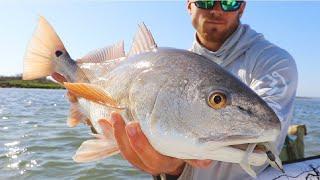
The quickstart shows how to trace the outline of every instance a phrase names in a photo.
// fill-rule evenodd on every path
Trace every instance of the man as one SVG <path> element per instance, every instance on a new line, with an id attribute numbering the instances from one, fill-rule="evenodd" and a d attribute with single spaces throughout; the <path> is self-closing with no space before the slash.
<path id="1" fill-rule="evenodd" d="M 297 85 L 297 72 L 295 63 L 292 57 L 284 50 L 271 43 L 264 39 L 263 35 L 256 32 L 247 25 L 240 24 L 240 20 L 245 8 L 246 2 L 236 1 L 226 1 L 216 2 L 210 1 L 202 2 L 188 0 L 188 10 L 191 16 L 193 26 L 197 30 L 196 39 L 190 51 L 203 55 L 217 63 L 237 77 L 251 88 L 271 106 L 278 116 L 281 121 L 281 125 L 282 129 L 277 148 L 280 151 L 283 144 L 292 115 L 293 106 Z M 214 162 L 206 169 L 193 168 L 187 164 L 183 172 L 180 176 L 181 179 L 248 179 L 252 178 L 242 170 L 239 165 L 228 163 L 218 162 Z M 255 168 L 258 173 L 262 171 L 266 166 Z"/>
<path id="2" fill-rule="evenodd" d="M 187 8 L 191 17 L 192 24 L 196 31 L 195 40 L 191 50 L 208 58 L 217 63 L 237 77 L 249 86 L 269 104 L 274 110 L 282 122 L 282 133 L 277 147 L 279 151 L 283 143 L 292 114 L 292 107 L 297 85 L 297 71 L 293 58 L 285 51 L 265 40 L 263 36 L 252 30 L 249 26 L 241 24 L 240 20 L 245 8 L 246 2 L 232 1 L 196 1 L 188 0 L 187 4 Z M 162 155 L 152 148 L 147 139 L 142 132 L 138 123 L 136 122 L 125 124 L 121 116 L 116 113 L 112 113 L 111 119 L 103 123 L 105 126 L 112 125 L 114 131 L 114 135 L 119 147 L 122 156 L 130 162 L 134 166 L 152 175 L 158 175 L 160 174 L 168 179 L 199 179 L 203 180 L 208 179 L 250 179 L 251 177 L 237 164 L 206 160 L 182 160 Z M 64 79 L 56 74 L 52 76 L 60 82 Z M 259 173 L 265 166 L 256 169 Z M 75 101 L 72 97 L 70 100 Z"/>

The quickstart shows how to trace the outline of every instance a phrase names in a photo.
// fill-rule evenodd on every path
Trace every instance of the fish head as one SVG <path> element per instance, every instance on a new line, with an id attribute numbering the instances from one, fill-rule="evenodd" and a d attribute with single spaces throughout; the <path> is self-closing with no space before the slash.
<path id="1" fill-rule="evenodd" d="M 207 124 L 211 124 L 212 128 L 207 130 L 207 135 L 203 134 L 197 139 L 201 142 L 220 141 L 232 144 L 255 143 L 267 141 L 275 141 L 279 134 L 280 130 L 280 121 L 271 107 L 251 89 L 235 77 L 228 73 L 221 71 L 224 73 L 215 72 L 215 75 L 203 81 L 199 87 L 200 95 L 199 101 L 203 101 L 198 103 L 207 111 L 202 111 L 203 117 L 200 123 L 203 127 Z"/>
<path id="2" fill-rule="evenodd" d="M 182 141 L 195 144 L 202 144 L 211 143 L 216 147 L 240 144 L 276 141 L 280 132 L 280 122 L 277 116 L 270 106 L 250 88 L 233 75 L 222 68 L 217 64 L 201 56 L 184 52 L 184 55 L 178 56 L 170 55 L 171 61 L 169 70 L 162 71 L 157 72 L 157 67 L 153 67 L 153 71 L 148 72 L 145 76 L 155 82 L 152 83 L 159 87 L 152 86 L 150 90 L 145 89 L 145 92 L 150 92 L 154 89 L 160 89 L 154 94 L 155 99 L 152 103 L 152 108 L 148 109 L 149 114 L 146 116 L 149 122 L 142 126 L 146 129 L 150 129 L 148 134 L 171 138 L 176 137 L 176 142 Z M 144 102 L 142 108 L 147 109 L 145 105 L 147 98 L 141 97 Z M 145 80 L 145 77 L 138 77 Z"/>

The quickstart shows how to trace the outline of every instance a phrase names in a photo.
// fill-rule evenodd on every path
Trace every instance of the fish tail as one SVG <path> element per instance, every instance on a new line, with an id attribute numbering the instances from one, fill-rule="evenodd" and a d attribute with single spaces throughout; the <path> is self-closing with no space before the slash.
<path id="1" fill-rule="evenodd" d="M 62 52 L 66 52 L 65 48 L 62 42 L 50 24 L 46 20 L 45 18 L 40 16 L 39 20 L 38 25 L 27 48 L 27 50 L 24 58 L 23 67 L 23 80 L 30 80 L 45 77 L 51 75 L 55 70 L 55 64 L 52 60 Z"/>

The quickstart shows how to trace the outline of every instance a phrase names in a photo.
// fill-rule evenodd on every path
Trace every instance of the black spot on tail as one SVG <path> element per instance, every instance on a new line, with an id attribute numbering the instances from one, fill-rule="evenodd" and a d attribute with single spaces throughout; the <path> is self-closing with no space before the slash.
<path id="1" fill-rule="evenodd" d="M 62 55 L 64 53 L 61 51 L 57 50 L 55 53 L 56 57 L 58 57 Z"/>

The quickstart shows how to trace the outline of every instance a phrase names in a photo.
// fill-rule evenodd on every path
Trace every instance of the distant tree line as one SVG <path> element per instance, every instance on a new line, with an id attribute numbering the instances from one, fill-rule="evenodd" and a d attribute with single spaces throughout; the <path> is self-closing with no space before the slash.
<path id="1" fill-rule="evenodd" d="M 25 88 L 40 88 L 55 89 L 59 89 L 63 88 L 63 87 L 56 83 L 46 78 L 47 77 L 37 79 L 35 80 L 27 80 L 29 81 L 22 80 L 22 74 L 18 74 L 16 75 L 8 76 L 4 76 L 0 75 L 0 88 L 8 87 Z"/>
<path id="2" fill-rule="evenodd" d="M 6 76 L 0 75 L 0 81 L 4 81 L 5 79 L 5 81 L 10 80 L 22 80 L 22 74 L 15 74 L 17 75 Z M 45 77 L 44 78 L 40 78 L 36 80 L 39 82 L 53 82 L 49 80 Z"/>
<path id="3" fill-rule="evenodd" d="M 0 75 L 0 80 L 22 80 L 22 74 L 15 74 L 17 75 L 7 76 Z"/>

